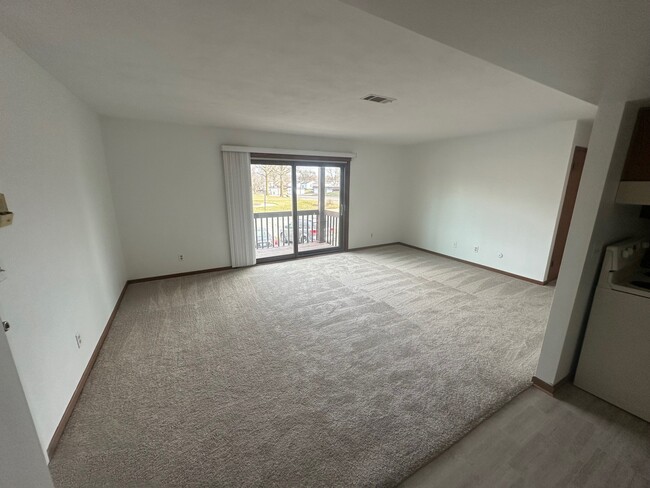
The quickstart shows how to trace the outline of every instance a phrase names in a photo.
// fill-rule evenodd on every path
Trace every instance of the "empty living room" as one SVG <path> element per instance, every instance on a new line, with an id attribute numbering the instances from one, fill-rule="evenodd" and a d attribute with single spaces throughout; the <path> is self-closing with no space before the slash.
<path id="1" fill-rule="evenodd" d="M 0 339 L 0 488 L 153 487 L 650 487 L 650 56 L 650 8 L 646 1 L 570 0 L 564 2 L 412 0 L 0 0 Z"/>

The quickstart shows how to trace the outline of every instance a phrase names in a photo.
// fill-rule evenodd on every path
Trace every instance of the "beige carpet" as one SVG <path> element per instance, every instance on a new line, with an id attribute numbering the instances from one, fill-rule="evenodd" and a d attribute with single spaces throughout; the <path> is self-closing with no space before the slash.
<path id="1" fill-rule="evenodd" d="M 57 487 L 103 487 L 392 486 L 426 463 L 529 385 L 535 367 L 554 289 L 535 285 L 397 245 L 369 250 L 140 284 L 130 286 L 111 331 L 50 466 Z"/>

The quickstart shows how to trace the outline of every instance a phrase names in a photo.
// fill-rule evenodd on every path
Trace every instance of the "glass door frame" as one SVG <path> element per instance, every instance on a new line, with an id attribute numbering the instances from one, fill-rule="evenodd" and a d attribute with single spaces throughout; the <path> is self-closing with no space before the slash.
<path id="1" fill-rule="evenodd" d="M 350 158 L 328 158 L 308 156 L 284 155 L 271 154 L 251 153 L 251 164 L 284 165 L 289 165 L 291 170 L 292 212 L 293 240 L 293 252 L 282 255 L 256 259 L 257 263 L 280 261 L 324 254 L 344 252 L 348 250 L 349 218 Z M 326 167 L 335 167 L 340 168 L 340 186 L 339 227 L 338 246 L 326 248 L 299 251 L 298 199 L 296 170 L 297 166 Z"/>

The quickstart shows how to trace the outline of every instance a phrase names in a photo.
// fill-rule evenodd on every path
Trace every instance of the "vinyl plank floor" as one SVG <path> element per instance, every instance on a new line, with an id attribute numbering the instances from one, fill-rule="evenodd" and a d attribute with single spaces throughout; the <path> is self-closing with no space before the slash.
<path id="1" fill-rule="evenodd" d="M 401 483 L 401 488 L 522 487 L 560 487 L 579 488 L 606 487 L 629 488 L 650 487 L 650 424 L 619 409 L 571 385 L 565 385 L 554 398 L 534 388 L 525 391 L 441 455 Z"/>

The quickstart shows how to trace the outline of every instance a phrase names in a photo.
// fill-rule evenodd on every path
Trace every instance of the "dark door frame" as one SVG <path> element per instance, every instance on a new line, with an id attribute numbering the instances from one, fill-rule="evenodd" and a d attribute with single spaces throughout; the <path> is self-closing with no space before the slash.
<path id="1" fill-rule="evenodd" d="M 571 167 L 569 173 L 562 203 L 562 208 L 560 212 L 549 265 L 547 276 L 545 282 L 551 282 L 557 279 L 560 269 L 575 205 L 576 199 L 580 184 L 587 152 L 587 147 L 575 146 L 572 157 Z"/>
<path id="2" fill-rule="evenodd" d="M 275 262 L 301 258 L 316 255 L 344 252 L 348 250 L 349 218 L 350 158 L 328 158 L 308 156 L 251 153 L 251 164 L 282 165 L 291 166 L 292 184 L 292 205 L 293 209 L 292 213 L 293 237 L 293 252 L 284 255 L 257 259 L 257 263 Z M 298 220 L 297 187 L 296 168 L 300 166 L 327 167 L 337 167 L 341 169 L 340 207 L 339 228 L 339 246 L 335 247 L 304 251 L 299 251 L 298 247 L 299 243 L 298 234 L 299 230 Z"/>

